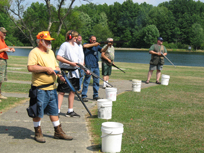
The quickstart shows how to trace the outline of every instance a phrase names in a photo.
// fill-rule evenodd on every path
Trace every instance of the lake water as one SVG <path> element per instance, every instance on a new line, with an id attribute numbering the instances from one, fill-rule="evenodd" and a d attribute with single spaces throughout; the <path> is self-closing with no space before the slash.
<path id="1" fill-rule="evenodd" d="M 187 53 L 179 52 L 173 53 L 175 52 L 168 52 L 167 58 L 176 66 L 195 66 L 204 67 L 204 53 L 199 53 L 191 52 Z M 138 63 L 149 64 L 149 63 L 151 56 L 148 51 L 117 51 L 116 49 L 115 56 L 115 62 L 123 62 L 134 63 Z M 28 56 L 29 53 L 31 49 L 17 48 L 15 53 L 8 53 L 8 55 L 15 56 Z M 165 65 L 171 65 L 171 63 L 169 63 L 165 58 Z"/>

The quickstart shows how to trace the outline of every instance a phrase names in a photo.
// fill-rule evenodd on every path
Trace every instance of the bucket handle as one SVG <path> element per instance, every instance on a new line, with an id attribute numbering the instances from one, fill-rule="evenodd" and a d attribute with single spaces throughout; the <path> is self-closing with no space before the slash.
<path id="1" fill-rule="evenodd" d="M 101 138 L 103 138 L 113 133 L 113 130 L 112 132 L 104 136 L 101 136 Z"/>

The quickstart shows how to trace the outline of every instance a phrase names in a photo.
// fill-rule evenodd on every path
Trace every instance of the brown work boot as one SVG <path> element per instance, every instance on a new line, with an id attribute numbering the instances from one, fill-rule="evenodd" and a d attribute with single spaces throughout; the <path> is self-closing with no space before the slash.
<path id="1" fill-rule="evenodd" d="M 35 131 L 35 139 L 37 142 L 44 143 L 46 142 L 44 138 L 42 133 L 41 128 L 39 125 L 38 127 L 34 127 Z"/>
<path id="2" fill-rule="evenodd" d="M 58 125 L 60 126 L 54 127 L 55 131 L 54 136 L 55 139 L 60 139 L 71 140 L 74 138 L 70 136 L 67 136 L 63 130 L 62 131 L 61 125 L 62 124 Z"/>
<path id="3" fill-rule="evenodd" d="M 0 95 L 0 99 L 7 99 L 7 97 L 6 97 L 1 94 Z"/>

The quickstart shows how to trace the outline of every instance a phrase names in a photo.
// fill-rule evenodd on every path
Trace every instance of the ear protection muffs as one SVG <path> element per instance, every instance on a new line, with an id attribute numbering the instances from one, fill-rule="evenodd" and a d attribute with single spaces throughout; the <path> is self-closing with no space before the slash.
<path id="1" fill-rule="evenodd" d="M 72 35 L 73 30 L 71 30 L 70 34 L 69 32 L 67 36 L 68 40 L 71 40 L 73 38 Z"/>
<path id="2" fill-rule="evenodd" d="M 92 40 L 91 41 L 91 37 L 94 35 L 92 35 L 90 36 L 88 41 L 89 41 L 90 44 Z"/>

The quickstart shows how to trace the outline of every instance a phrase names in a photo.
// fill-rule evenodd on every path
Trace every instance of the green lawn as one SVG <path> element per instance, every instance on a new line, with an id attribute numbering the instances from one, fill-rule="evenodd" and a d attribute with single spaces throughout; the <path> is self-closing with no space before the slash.
<path id="1" fill-rule="evenodd" d="M 122 142 L 122 153 L 149 152 L 184 152 L 182 153 L 191 152 L 204 152 L 204 145 L 203 141 L 204 133 L 204 119 L 203 121 L 204 107 L 203 102 L 204 96 L 203 92 L 204 88 L 203 84 L 204 80 L 203 73 L 204 75 L 204 67 L 190 67 L 180 66 L 174 67 L 165 65 L 162 72 L 164 74 L 170 75 L 170 82 L 168 86 L 164 86 L 160 85 L 143 89 L 140 93 L 128 92 L 117 96 L 117 101 L 113 102 L 112 113 L 112 119 L 108 121 L 121 122 L 124 126 L 124 130 Z M 119 67 L 125 70 L 126 74 L 114 69 L 110 79 L 118 79 L 127 80 L 138 79 L 146 81 L 149 64 L 121 63 L 116 62 L 115 64 Z M 89 129 L 94 140 L 93 145 L 97 146 L 96 150 L 101 150 L 101 124 L 107 120 L 97 119 L 97 108 L 93 108 L 92 113 L 96 118 L 89 118 Z M 14 83 L 4 82 L 2 85 L 2 92 L 12 92 L 27 93 L 30 86 L 29 84 Z M 27 57 L 11 57 L 8 61 L 8 66 L 13 69 L 21 67 L 25 72 L 26 70 Z M 16 103 L 18 103 L 23 100 L 19 98 L 10 98 L 6 100 L 2 100 L 0 104 L 0 110 L 7 108 Z M 8 77 L 10 79 L 26 81 L 31 79 L 29 74 L 21 76 L 23 74 L 9 72 Z M 156 82 L 154 71 L 151 81 Z"/>
<path id="2" fill-rule="evenodd" d="M 160 85 L 143 89 L 140 93 L 128 92 L 117 96 L 117 101 L 113 102 L 112 113 L 112 119 L 108 121 L 121 122 L 124 126 L 124 130 L 122 142 L 122 153 L 149 152 L 184 152 L 182 153 L 191 152 L 204 152 L 204 145 L 203 141 L 204 133 L 204 119 L 203 121 L 204 107 L 203 103 L 204 95 L 203 93 L 204 89 L 203 83 L 204 79 L 203 75 L 204 69 L 203 67 L 181 67 L 164 66 L 162 73 L 170 75 L 170 82 L 168 86 L 164 86 Z M 146 80 L 148 69 L 148 64 L 142 64 L 116 63 L 121 67 L 126 69 L 126 74 L 119 75 L 119 71 L 113 71 L 112 78 L 132 80 L 134 78 L 140 79 L 144 81 Z M 91 132 L 94 139 L 94 143 L 97 147 L 97 151 L 101 149 L 101 124 L 107 120 L 99 119 L 97 117 L 89 119 Z M 155 71 L 150 81 L 155 82 Z M 91 112 L 97 116 L 97 108 Z"/>

